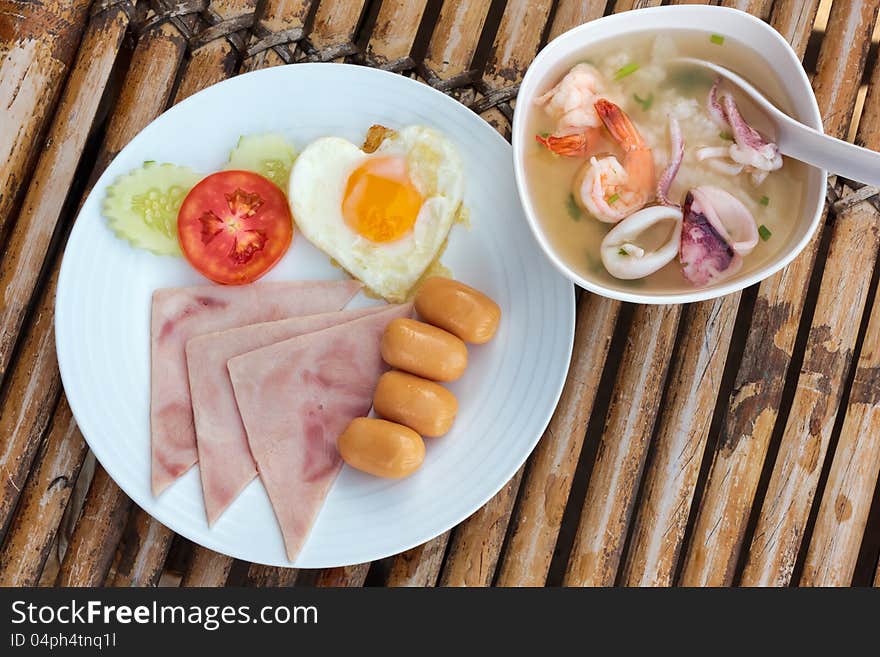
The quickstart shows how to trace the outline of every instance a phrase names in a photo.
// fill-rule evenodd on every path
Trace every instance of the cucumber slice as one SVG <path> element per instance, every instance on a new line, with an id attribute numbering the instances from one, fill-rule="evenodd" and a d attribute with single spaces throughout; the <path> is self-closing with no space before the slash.
<path id="1" fill-rule="evenodd" d="M 291 168 L 296 156 L 296 152 L 293 146 L 282 135 L 275 133 L 241 136 L 237 145 L 230 154 L 229 160 L 224 169 L 238 169 L 256 172 L 272 181 L 287 194 L 288 182 Z"/>
<path id="2" fill-rule="evenodd" d="M 133 246 L 145 249 L 157 255 L 181 255 L 177 232 L 177 217 L 179 209 L 188 192 L 203 176 L 189 168 L 166 163 L 158 164 L 153 161 L 146 161 L 143 166 L 119 177 L 107 190 L 102 209 L 110 227 L 117 236 L 130 242 Z"/>

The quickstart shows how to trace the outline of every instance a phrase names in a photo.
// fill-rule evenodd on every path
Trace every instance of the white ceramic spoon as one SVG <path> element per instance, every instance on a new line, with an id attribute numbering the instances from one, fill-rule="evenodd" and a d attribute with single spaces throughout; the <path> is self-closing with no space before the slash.
<path id="1" fill-rule="evenodd" d="M 674 59 L 674 63 L 693 65 L 712 71 L 737 87 L 762 111 L 775 130 L 775 141 L 783 154 L 832 173 L 880 188 L 880 153 L 860 147 L 824 134 L 797 121 L 774 106 L 766 97 L 747 81 L 737 74 L 724 67 L 702 59 L 682 57 Z"/>

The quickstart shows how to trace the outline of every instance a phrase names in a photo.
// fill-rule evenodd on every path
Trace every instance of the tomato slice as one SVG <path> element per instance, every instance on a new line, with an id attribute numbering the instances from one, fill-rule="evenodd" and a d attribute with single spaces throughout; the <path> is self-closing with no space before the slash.
<path id="1" fill-rule="evenodd" d="M 293 222 L 287 199 L 281 190 L 267 178 L 249 171 L 229 170 L 210 174 L 190 190 L 182 204 L 178 214 L 178 236 L 183 253 L 193 267 L 214 282 L 229 285 L 247 284 L 260 278 L 276 264 L 289 248 L 293 235 Z"/>

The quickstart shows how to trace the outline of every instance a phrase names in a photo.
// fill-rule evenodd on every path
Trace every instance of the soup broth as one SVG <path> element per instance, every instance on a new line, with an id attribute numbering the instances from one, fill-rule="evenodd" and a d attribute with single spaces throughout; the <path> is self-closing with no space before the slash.
<path id="1" fill-rule="evenodd" d="M 791 112 L 791 104 L 778 81 L 763 61 L 742 44 L 723 36 L 688 30 L 663 33 L 641 33 L 596 44 L 560 66 L 547 79 L 540 92 L 550 90 L 576 63 L 587 62 L 601 74 L 600 95 L 624 109 L 650 149 L 658 177 L 669 161 L 669 115 L 677 118 L 684 142 L 684 159 L 668 195 L 672 201 L 683 204 L 688 189 L 711 184 L 730 193 L 745 205 L 758 225 L 760 238 L 754 250 L 744 258 L 741 270 L 734 275 L 739 278 L 763 266 L 791 240 L 802 205 L 805 165 L 785 157 L 781 168 L 772 172 L 757 186 L 746 173 L 735 175 L 721 173 L 697 160 L 696 152 L 700 147 L 730 146 L 732 136 L 712 120 L 705 106 L 714 78 L 702 69 L 668 63 L 675 57 L 695 57 L 713 61 L 745 76 L 784 111 Z M 568 265 L 583 277 L 620 290 L 644 293 L 670 293 L 696 287 L 684 277 L 678 257 L 645 278 L 622 281 L 607 272 L 600 258 L 600 243 L 615 224 L 601 222 L 584 210 L 573 195 L 573 180 L 590 158 L 558 156 L 536 140 L 525 146 L 526 182 L 545 236 Z M 527 112 L 527 134 L 547 136 L 557 127 L 554 120 L 537 103 L 517 108 Z M 604 130 L 589 154 L 608 152 L 622 156 L 620 148 Z M 648 245 L 665 241 L 669 233 L 669 224 L 663 223 L 641 237 Z M 744 116 L 750 120 L 757 118 L 740 94 L 732 93 Z M 771 139 L 764 126 L 756 121 L 754 126 Z"/>

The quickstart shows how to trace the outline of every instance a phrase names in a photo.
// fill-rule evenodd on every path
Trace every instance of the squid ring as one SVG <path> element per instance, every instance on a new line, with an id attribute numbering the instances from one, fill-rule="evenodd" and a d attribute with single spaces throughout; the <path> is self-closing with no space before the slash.
<path id="1" fill-rule="evenodd" d="M 673 260 L 678 253 L 683 216 L 680 208 L 660 205 L 645 207 L 620 221 L 606 236 L 601 243 L 600 253 L 603 264 L 609 273 L 616 278 L 627 280 L 642 278 L 657 271 Z M 674 221 L 674 227 L 665 243 L 655 250 L 648 250 L 636 244 L 638 237 L 646 230 L 663 221 Z"/>

